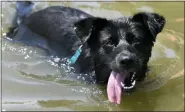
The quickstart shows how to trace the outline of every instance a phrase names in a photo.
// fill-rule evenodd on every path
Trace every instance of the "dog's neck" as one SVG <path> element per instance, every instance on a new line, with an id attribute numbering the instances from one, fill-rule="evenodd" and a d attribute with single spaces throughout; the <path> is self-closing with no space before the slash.
<path id="1" fill-rule="evenodd" d="M 98 53 L 97 49 L 93 50 L 89 47 L 88 43 L 84 43 L 82 46 L 82 44 L 77 48 L 76 48 L 75 52 L 77 52 L 77 51 L 81 45 L 81 50 L 80 54 L 78 58 L 71 66 L 73 66 L 75 68 L 75 72 L 78 73 L 90 74 L 95 71 L 96 77 L 97 82 L 101 83 L 105 83 L 108 79 L 111 70 L 108 69 L 109 67 L 106 63 L 101 61 L 100 57 L 102 57 L 102 55 Z M 75 55 L 75 53 L 71 56 L 71 57 Z M 103 68 L 104 70 L 101 69 Z"/>
<path id="2" fill-rule="evenodd" d="M 81 48 L 81 52 L 77 60 L 76 61 L 72 66 L 75 67 L 77 73 L 91 73 L 93 70 L 93 66 L 91 65 L 95 65 L 92 63 L 94 63 L 93 59 L 90 53 L 90 49 L 87 44 L 83 44 L 83 47 Z"/>

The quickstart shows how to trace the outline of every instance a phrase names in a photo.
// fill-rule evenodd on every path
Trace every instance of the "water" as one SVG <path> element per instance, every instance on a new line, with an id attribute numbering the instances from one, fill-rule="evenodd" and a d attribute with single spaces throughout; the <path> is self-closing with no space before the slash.
<path id="1" fill-rule="evenodd" d="M 132 15 L 133 13 L 141 11 L 158 12 L 166 18 L 167 22 L 163 32 L 158 35 L 156 43 L 153 49 L 152 56 L 149 65 L 151 66 L 151 70 L 148 74 L 148 76 L 144 82 L 138 86 L 138 89 L 133 93 L 129 95 L 124 95 L 122 101 L 122 105 L 114 105 L 108 102 L 106 92 L 105 86 L 101 86 L 94 84 L 86 84 L 82 82 L 70 80 L 66 75 L 66 71 L 70 69 L 56 65 L 45 57 L 45 52 L 38 48 L 23 45 L 23 44 L 12 43 L 2 38 L 2 78 L 2 109 L 5 110 L 68 110 L 76 110 L 80 111 L 87 110 L 93 110 L 98 111 L 100 110 L 119 111 L 138 110 L 136 111 L 151 110 L 155 111 L 162 110 L 184 110 L 184 2 L 91 2 L 36 2 L 35 10 L 33 11 L 39 10 L 52 5 L 62 5 L 75 7 L 97 16 L 112 18 L 124 15 Z M 12 23 L 13 16 L 15 12 L 15 2 L 2 2 L 2 30 L 1 34 L 4 34 Z"/>

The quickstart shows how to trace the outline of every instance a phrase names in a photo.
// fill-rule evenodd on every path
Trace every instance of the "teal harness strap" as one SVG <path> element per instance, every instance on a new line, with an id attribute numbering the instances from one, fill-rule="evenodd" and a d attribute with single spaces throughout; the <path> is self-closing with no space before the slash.
<path id="1" fill-rule="evenodd" d="M 69 59 L 68 58 L 69 64 L 74 64 L 76 62 L 80 55 L 82 51 L 81 47 L 82 49 L 82 44 L 77 50 L 73 56 Z"/>

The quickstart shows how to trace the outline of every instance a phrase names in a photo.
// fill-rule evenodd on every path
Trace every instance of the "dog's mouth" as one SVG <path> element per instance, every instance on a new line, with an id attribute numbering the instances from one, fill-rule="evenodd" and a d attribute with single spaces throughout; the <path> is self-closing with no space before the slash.
<path id="1" fill-rule="evenodd" d="M 127 77 L 121 80 L 124 80 L 120 82 L 123 89 L 123 91 L 128 92 L 132 90 L 135 86 L 136 82 L 135 78 L 136 72 L 129 72 Z M 125 75 L 127 74 L 123 74 L 121 75 Z"/>
<path id="2" fill-rule="evenodd" d="M 121 99 L 122 92 L 128 92 L 130 91 L 135 87 L 136 83 L 136 77 L 135 79 L 136 72 L 126 72 L 118 73 L 114 71 L 112 71 L 109 78 L 107 88 L 107 92 L 109 100 L 114 103 L 120 104 L 121 100 Z"/>

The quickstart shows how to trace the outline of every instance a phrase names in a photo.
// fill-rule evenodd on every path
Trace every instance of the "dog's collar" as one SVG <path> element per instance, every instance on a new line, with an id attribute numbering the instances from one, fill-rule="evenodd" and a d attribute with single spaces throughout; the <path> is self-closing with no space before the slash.
<path id="1" fill-rule="evenodd" d="M 79 57 L 82 51 L 83 42 L 82 45 L 81 44 L 79 48 L 78 48 L 73 56 L 67 60 L 70 65 L 71 63 L 71 65 L 75 63 Z M 76 27 L 74 27 L 73 31 L 74 29 L 74 32 L 76 32 L 75 29 L 76 31 Z M 81 40 L 80 38 L 81 42 L 83 41 Z"/>
<path id="2" fill-rule="evenodd" d="M 82 46 L 84 45 L 81 45 L 76 51 L 74 55 L 70 58 L 68 60 L 69 64 L 74 64 L 76 62 L 80 55 L 82 51 Z"/>

